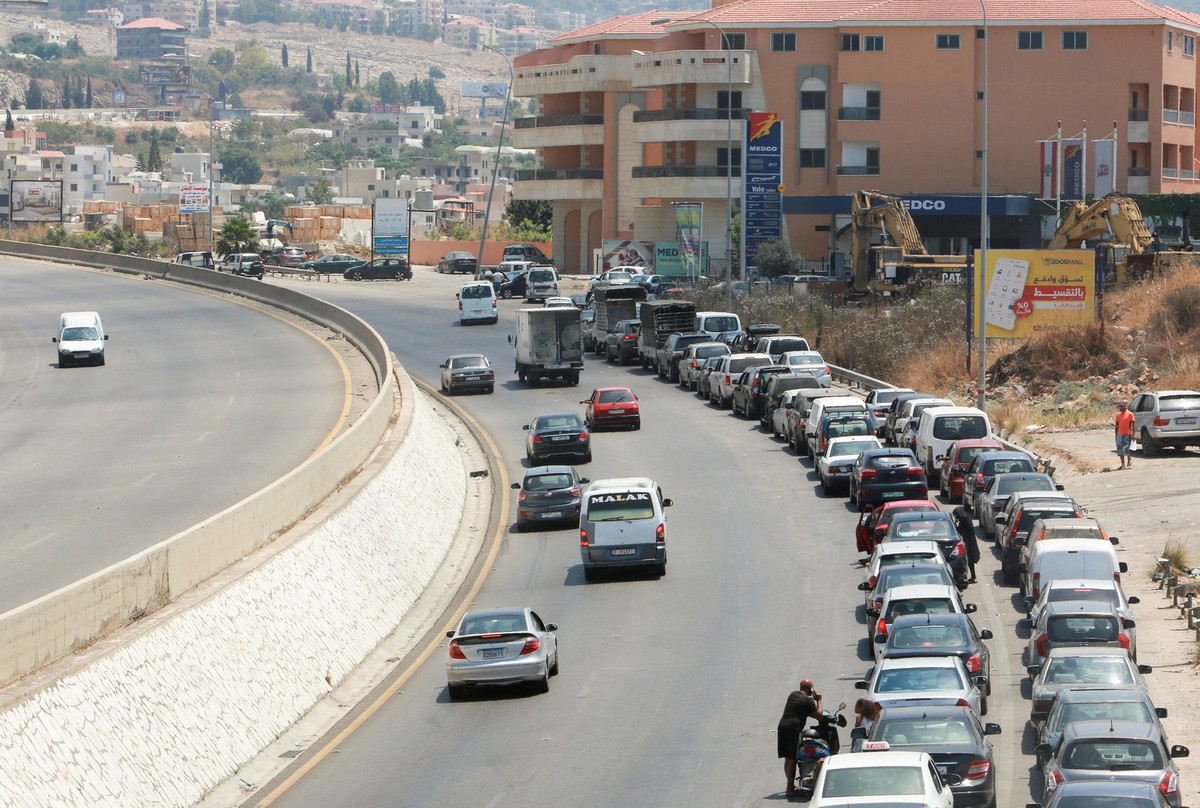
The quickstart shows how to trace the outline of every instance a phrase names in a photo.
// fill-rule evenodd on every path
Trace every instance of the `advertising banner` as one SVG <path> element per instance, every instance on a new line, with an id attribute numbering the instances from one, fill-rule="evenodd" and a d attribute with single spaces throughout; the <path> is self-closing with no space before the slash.
<path id="1" fill-rule="evenodd" d="M 377 198 L 373 204 L 372 239 L 372 252 L 377 255 L 407 255 L 409 251 L 408 241 L 409 233 L 409 215 L 408 200 L 404 198 Z"/>
<path id="2" fill-rule="evenodd" d="M 683 246 L 680 242 L 664 242 L 655 242 L 653 273 L 659 276 L 681 278 L 694 278 L 694 274 L 689 274 L 689 264 Z M 706 266 L 708 257 L 708 242 L 698 242 L 696 246 L 698 266 Z"/>
<path id="3" fill-rule="evenodd" d="M 988 250 L 983 309 L 988 338 L 1024 338 L 1039 332 L 1088 323 L 1095 319 L 1095 255 L 1089 250 Z"/>
<path id="4" fill-rule="evenodd" d="M 603 265 L 605 270 L 618 266 L 632 266 L 643 267 L 645 272 L 654 273 L 654 264 L 655 246 L 653 242 L 648 242 L 625 240 L 607 240 L 602 241 Z"/>
<path id="5" fill-rule="evenodd" d="M 488 98 L 502 100 L 507 99 L 508 84 L 492 82 L 487 83 L 473 82 L 463 82 L 460 95 L 464 98 Z"/>
<path id="6" fill-rule="evenodd" d="M 1082 200 L 1084 195 L 1084 149 L 1082 140 L 1062 140 L 1063 184 L 1061 198 L 1065 200 Z"/>
<path id="7" fill-rule="evenodd" d="M 745 266 L 752 266 L 759 245 L 766 241 L 783 238 L 782 200 L 783 195 L 782 150 L 783 122 L 776 113 L 751 112 L 746 122 L 745 143 L 742 172 L 743 250 Z"/>
<path id="8" fill-rule="evenodd" d="M 1095 170 L 1093 186 L 1093 195 L 1098 198 L 1103 197 L 1115 191 L 1115 164 L 1114 159 L 1115 147 L 1114 140 L 1097 140 L 1092 143 L 1095 156 Z"/>
<path id="9" fill-rule="evenodd" d="M 1041 179 L 1040 194 L 1040 199 L 1054 199 L 1057 193 L 1058 141 L 1054 140 L 1038 141 Z"/>
<path id="10" fill-rule="evenodd" d="M 206 182 L 180 185 L 179 194 L 179 207 L 180 213 L 206 213 L 209 208 L 209 186 Z"/>
<path id="11" fill-rule="evenodd" d="M 700 243 L 702 228 L 703 202 L 673 202 L 676 221 L 677 239 L 684 265 L 683 275 L 694 278 L 699 275 L 701 266 L 700 257 Z"/>
<path id="12" fill-rule="evenodd" d="M 15 222 L 62 222 L 62 181 L 13 180 L 11 184 L 11 220 Z"/>

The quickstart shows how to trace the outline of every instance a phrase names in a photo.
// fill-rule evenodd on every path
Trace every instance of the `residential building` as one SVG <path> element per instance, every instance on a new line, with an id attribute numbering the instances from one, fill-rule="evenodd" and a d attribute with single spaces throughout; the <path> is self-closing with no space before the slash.
<path id="1" fill-rule="evenodd" d="M 162 18 L 141 18 L 117 27 L 116 60 L 161 60 L 168 56 L 186 53 L 186 39 L 187 29 L 183 26 Z"/>
<path id="2" fill-rule="evenodd" d="M 847 251 L 837 238 L 855 189 L 875 189 L 902 196 L 934 253 L 978 245 L 984 150 L 983 113 L 986 98 L 990 246 L 1039 247 L 1042 216 L 1054 216 L 1054 201 L 1041 203 L 1043 174 L 1038 142 L 1087 127 L 1089 141 L 1117 133 L 1115 185 L 1121 194 L 1200 192 L 1195 121 L 1199 16 L 1134 0 L 1068 0 L 1039 4 L 1016 0 L 989 0 L 987 21 L 957 0 L 872 4 L 849 0 L 796 4 L 744 0 L 692 15 L 648 13 L 619 17 L 552 38 L 544 49 L 516 57 L 514 96 L 534 98 L 537 115 L 516 122 L 515 145 L 537 149 L 537 169 L 517 173 L 516 198 L 553 200 L 556 259 L 566 271 L 583 271 L 603 239 L 674 240 L 673 200 L 703 202 L 703 239 L 718 268 L 727 247 L 728 182 L 739 199 L 744 116 L 751 111 L 777 114 L 782 122 L 782 215 L 784 236 L 805 258 L 818 259 Z M 1090 191 L 1096 150 L 1089 142 L 1089 163 L 1081 169 Z"/>
<path id="3" fill-rule="evenodd" d="M 541 47 L 546 42 L 546 32 L 538 28 L 527 26 L 520 26 L 516 27 L 496 29 L 497 48 L 503 52 L 511 54 L 518 54 L 527 52 Z"/>
<path id="4" fill-rule="evenodd" d="M 58 29 L 49 27 L 46 23 L 38 22 L 31 22 L 23 25 L 20 32 L 32 34 L 44 43 L 61 45 L 65 43 L 64 37 L 62 31 Z"/>
<path id="5" fill-rule="evenodd" d="M 435 131 L 442 116 L 431 106 L 391 104 L 372 104 L 368 109 L 367 118 L 373 122 L 387 121 L 396 124 L 397 132 L 411 138 L 421 138 L 425 133 Z"/>
<path id="6" fill-rule="evenodd" d="M 79 21 L 82 23 L 102 27 L 117 27 L 123 24 L 125 18 L 123 12 L 118 8 L 105 8 L 103 9 L 92 9 L 86 10 Z"/>
<path id="7" fill-rule="evenodd" d="M 72 154 L 63 156 L 63 205 L 65 214 L 74 215 L 82 212 L 84 200 L 105 200 L 107 184 L 114 181 L 114 174 L 112 169 L 113 149 L 112 145 L 75 145 Z"/>
<path id="8" fill-rule="evenodd" d="M 198 30 L 203 6 L 203 0 L 126 0 L 116 4 L 124 19 L 135 20 L 146 18 L 166 19 L 191 31 Z"/>
<path id="9" fill-rule="evenodd" d="M 174 179 L 187 182 L 205 182 L 209 180 L 210 154 L 206 152 L 192 153 L 181 153 L 169 154 L 170 174 Z"/>
<path id="10" fill-rule="evenodd" d="M 445 18 L 445 8 L 442 0 L 399 0 L 390 7 L 392 26 L 402 34 L 411 36 L 419 32 L 423 29 L 433 29 L 442 25 Z"/>
<path id="11" fill-rule="evenodd" d="M 374 126 L 386 125 L 390 128 L 371 128 L 354 125 L 341 119 L 333 124 L 333 140 L 339 143 L 356 146 L 364 152 L 371 148 L 382 148 L 387 150 L 392 157 L 398 157 L 403 148 L 423 148 L 423 143 L 420 138 L 421 132 L 411 136 L 400 131 L 398 125 L 383 123 Z"/>
<path id="12" fill-rule="evenodd" d="M 479 50 L 484 45 L 495 47 L 497 37 L 496 28 L 480 18 L 464 17 L 450 20 L 443 25 L 443 40 L 445 44 L 469 50 Z"/>

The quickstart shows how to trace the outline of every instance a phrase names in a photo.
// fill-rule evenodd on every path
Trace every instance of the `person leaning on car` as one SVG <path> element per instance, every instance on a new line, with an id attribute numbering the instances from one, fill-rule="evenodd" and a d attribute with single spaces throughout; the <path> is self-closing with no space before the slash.
<path id="1" fill-rule="evenodd" d="M 800 682 L 799 689 L 790 693 L 785 704 L 783 714 L 779 721 L 777 731 L 777 740 L 778 756 L 783 759 L 787 785 L 786 794 L 791 795 L 795 794 L 796 755 L 802 731 L 808 718 L 819 716 L 822 709 L 822 695 L 816 691 L 812 680 L 805 679 Z"/>
<path id="2" fill-rule="evenodd" d="M 969 583 L 977 582 L 975 565 L 980 560 L 981 556 L 973 519 L 964 507 L 960 505 L 953 510 L 952 515 L 956 524 L 956 528 L 965 545 L 969 571 Z"/>

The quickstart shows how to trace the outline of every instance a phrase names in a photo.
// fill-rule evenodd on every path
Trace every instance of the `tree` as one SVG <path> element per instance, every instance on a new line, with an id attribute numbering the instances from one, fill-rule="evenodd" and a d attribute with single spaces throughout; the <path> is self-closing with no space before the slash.
<path id="1" fill-rule="evenodd" d="M 68 58 L 78 58 L 84 55 L 84 50 L 76 33 L 68 42 L 64 49 L 64 55 Z"/>
<path id="2" fill-rule="evenodd" d="M 798 274 L 799 259 L 792 251 L 788 243 L 781 239 L 771 239 L 760 244 L 755 255 L 754 265 L 757 275 L 761 278 L 772 278 L 784 275 Z"/>
<path id="3" fill-rule="evenodd" d="M 388 104 L 400 103 L 402 99 L 400 87 L 391 71 L 385 71 L 380 74 L 376 84 L 377 92 L 381 103 Z"/>
<path id="4" fill-rule="evenodd" d="M 535 227 L 551 231 L 553 215 L 553 202 L 544 200 L 511 199 L 506 208 L 505 217 L 513 227 Z"/>
<path id="5" fill-rule="evenodd" d="M 69 109 L 71 105 L 71 96 L 69 76 L 64 76 L 63 81 L 61 95 L 61 107 L 64 109 Z"/>
<path id="6" fill-rule="evenodd" d="M 7 131 L 13 131 L 15 128 L 15 124 L 10 110 L 6 110 L 5 129 Z"/>
<path id="7" fill-rule="evenodd" d="M 93 94 L 91 77 L 90 74 L 87 78 L 85 101 L 85 106 L 89 109 L 93 107 Z"/>
<path id="8" fill-rule="evenodd" d="M 226 75 L 230 73 L 233 69 L 235 58 L 233 50 L 226 48 L 219 48 L 212 51 L 209 56 L 208 62 L 219 74 Z"/>
<path id="9" fill-rule="evenodd" d="M 282 67 L 287 68 L 289 67 L 289 63 L 288 50 L 286 43 L 281 45 L 281 63 Z"/>
<path id="10" fill-rule="evenodd" d="M 429 68 L 428 74 L 431 79 L 442 79 L 446 78 L 446 73 L 439 66 L 435 65 Z"/>
<path id="11" fill-rule="evenodd" d="M 355 58 L 354 69 L 354 80 L 355 78 L 354 86 L 360 86 L 361 81 L 361 77 L 359 64 L 359 60 Z"/>
<path id="12" fill-rule="evenodd" d="M 76 79 L 72 89 L 72 100 L 74 108 L 84 108 L 85 103 L 84 83 Z"/>
<path id="13" fill-rule="evenodd" d="M 239 144 L 228 148 L 220 155 L 222 166 L 222 179 L 237 184 L 252 184 L 258 182 L 264 173 L 257 159 L 246 147 Z"/>
<path id="14" fill-rule="evenodd" d="M 257 236 L 246 219 L 235 218 L 226 221 L 219 233 L 215 246 L 216 251 L 222 255 L 244 252 L 258 252 L 258 240 Z"/>
<path id="15" fill-rule="evenodd" d="M 308 188 L 307 195 L 307 200 L 310 204 L 321 205 L 331 204 L 333 200 L 333 194 L 332 187 L 327 180 L 321 180 Z"/>
<path id="16" fill-rule="evenodd" d="M 347 86 L 352 86 L 352 74 L 351 55 L 347 50 L 345 64 L 345 82 Z"/>
<path id="17" fill-rule="evenodd" d="M 151 138 L 149 148 L 148 156 L 146 160 L 146 170 L 151 171 L 161 171 L 163 167 L 163 161 L 161 155 L 158 129 L 155 127 L 151 129 Z"/>
<path id="18" fill-rule="evenodd" d="M 309 74 L 313 73 L 313 62 L 312 57 L 311 48 L 308 48 L 306 54 L 306 65 L 305 72 Z"/>
<path id="19" fill-rule="evenodd" d="M 208 0 L 202 0 L 199 21 L 199 28 L 202 30 L 207 30 L 210 26 L 211 22 L 209 5 Z"/>

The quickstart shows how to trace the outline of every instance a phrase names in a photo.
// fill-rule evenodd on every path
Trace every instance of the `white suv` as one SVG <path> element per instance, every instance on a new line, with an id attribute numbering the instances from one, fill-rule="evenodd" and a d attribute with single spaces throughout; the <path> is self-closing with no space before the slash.
<path id="1" fill-rule="evenodd" d="M 772 364 L 770 356 L 764 353 L 743 353 L 723 356 L 716 369 L 709 377 L 709 400 L 723 409 L 729 408 L 732 403 L 733 388 L 741 374 L 744 370 L 751 367 Z"/>

